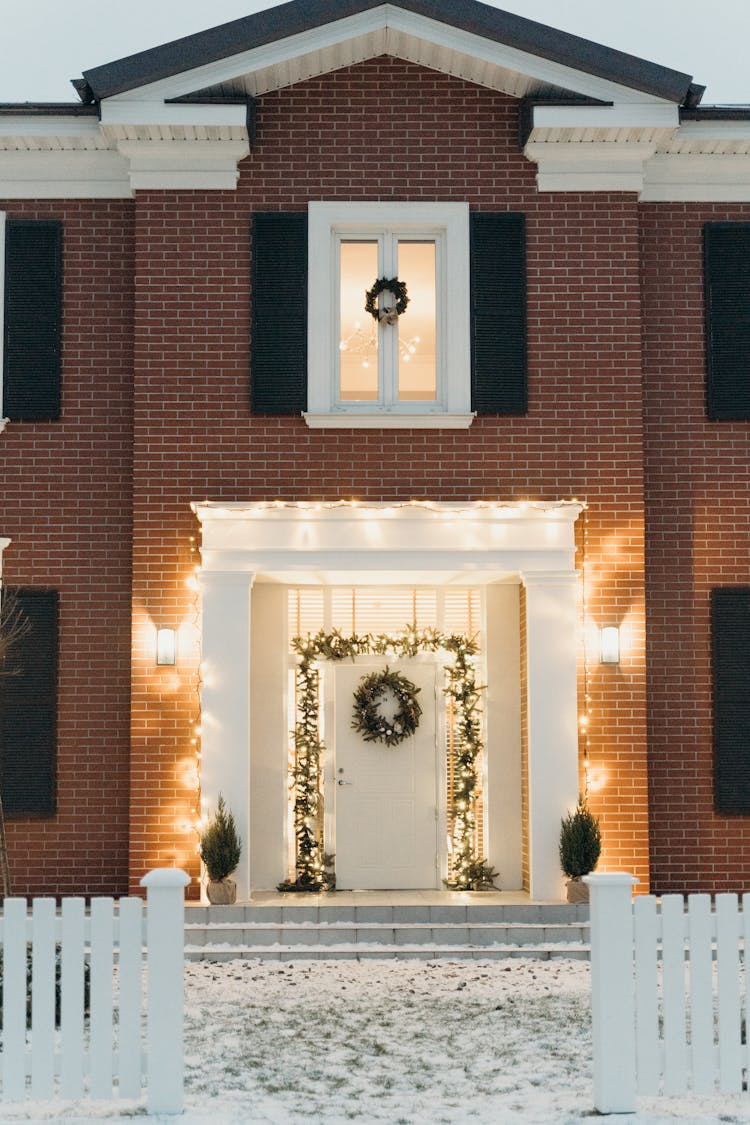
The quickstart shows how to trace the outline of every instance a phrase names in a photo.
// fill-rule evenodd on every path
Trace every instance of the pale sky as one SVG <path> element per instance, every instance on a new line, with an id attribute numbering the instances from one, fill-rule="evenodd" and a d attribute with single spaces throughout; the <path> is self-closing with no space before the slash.
<path id="1" fill-rule="evenodd" d="M 5 0 L 0 6 L 0 101 L 77 101 L 77 96 L 68 81 L 87 69 L 274 5 L 271 0 L 41 0 Z M 750 103 L 750 70 L 746 62 L 750 33 L 750 0 L 506 0 L 499 0 L 493 5 L 687 73 L 707 88 L 702 104 Z"/>

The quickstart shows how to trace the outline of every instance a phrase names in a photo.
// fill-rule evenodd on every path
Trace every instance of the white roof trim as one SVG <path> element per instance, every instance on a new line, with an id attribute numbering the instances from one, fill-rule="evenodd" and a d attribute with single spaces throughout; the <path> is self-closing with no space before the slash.
<path id="1" fill-rule="evenodd" d="M 145 101 L 141 99 L 116 100 L 108 99 L 103 102 L 101 108 L 101 123 L 103 127 L 123 125 L 158 125 L 192 127 L 199 126 L 213 126 L 245 128 L 247 109 L 245 105 L 223 104 L 219 105 L 203 104 L 166 104 L 161 100 Z"/>
<path id="2" fill-rule="evenodd" d="M 349 40 L 386 31 L 385 53 L 395 53 L 399 35 L 406 35 L 469 57 L 481 66 L 488 64 L 528 76 L 545 88 L 552 87 L 599 99 L 659 104 L 662 100 L 653 96 L 455 28 L 426 17 L 385 4 L 380 7 L 335 21 L 297 35 L 290 36 L 131 90 L 106 100 L 110 102 L 141 99 L 148 100 L 177 97 L 231 81 L 252 72 L 284 64 L 302 56 L 314 59 L 315 55 Z M 325 64 L 313 72 L 322 73 L 326 68 Z M 388 39 L 391 32 L 395 33 L 393 45 Z"/>

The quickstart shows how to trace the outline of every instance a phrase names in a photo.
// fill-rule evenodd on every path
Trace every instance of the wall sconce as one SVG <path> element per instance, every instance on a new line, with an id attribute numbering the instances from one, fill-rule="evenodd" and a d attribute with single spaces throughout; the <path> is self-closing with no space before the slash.
<path id="1" fill-rule="evenodd" d="M 600 629 L 600 662 L 604 664 L 619 664 L 620 660 L 620 630 L 618 626 L 605 626 Z"/>
<path id="2" fill-rule="evenodd" d="M 161 628 L 157 630 L 156 639 L 156 665 L 175 665 L 176 661 L 176 633 L 174 629 L 166 628 Z"/>

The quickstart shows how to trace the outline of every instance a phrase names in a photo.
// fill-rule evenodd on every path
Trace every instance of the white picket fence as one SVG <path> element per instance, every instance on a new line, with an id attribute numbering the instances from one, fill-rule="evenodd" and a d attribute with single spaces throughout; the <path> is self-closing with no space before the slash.
<path id="1" fill-rule="evenodd" d="M 141 898 L 103 898 L 92 898 L 88 917 L 83 898 L 65 898 L 58 914 L 54 898 L 34 898 L 30 915 L 25 898 L 5 898 L 0 929 L 3 957 L 1 1096 L 4 1102 L 27 1100 L 140 1098 L 146 1084 L 148 1113 L 180 1113 L 183 1107 L 183 1022 L 184 888 L 190 880 L 183 871 L 157 868 L 140 881 L 148 892 L 145 920 Z M 30 946 L 32 962 L 31 1021 L 27 1028 L 27 950 Z M 84 1012 L 85 962 L 90 965 L 90 999 L 88 1020 Z M 59 1024 L 56 1028 L 56 963 L 59 952 L 60 996 Z M 145 1043 L 143 992 L 144 975 L 146 980 Z M 113 989 L 115 963 L 118 977 L 117 999 Z"/>
<path id="2" fill-rule="evenodd" d="M 632 886 L 638 881 L 628 874 L 589 875 L 591 914 L 592 1016 L 595 1108 L 602 1113 L 633 1113 L 637 1096 L 736 1094 L 746 1090 L 750 1071 L 750 1044 L 746 1032 L 750 1006 L 745 985 L 744 950 L 750 947 L 750 894 L 742 895 L 742 911 L 736 894 L 717 894 L 713 911 L 709 894 L 699 894 L 684 896 L 641 896 L 632 901 Z"/>

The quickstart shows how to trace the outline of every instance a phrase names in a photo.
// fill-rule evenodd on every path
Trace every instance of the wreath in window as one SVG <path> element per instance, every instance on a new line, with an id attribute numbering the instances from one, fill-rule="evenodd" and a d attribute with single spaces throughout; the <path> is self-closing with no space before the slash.
<path id="1" fill-rule="evenodd" d="M 397 278 L 379 278 L 370 289 L 366 291 L 366 297 L 365 310 L 375 319 L 390 325 L 395 324 L 401 314 L 405 311 L 409 301 L 406 284 Z M 380 294 L 387 291 L 391 292 L 396 301 L 395 308 L 377 307 L 377 300 Z"/>
<path id="2" fill-rule="evenodd" d="M 354 715 L 351 726 L 368 742 L 382 742 L 389 747 L 397 746 L 405 739 L 414 734 L 418 727 L 422 709 L 416 697 L 421 689 L 397 671 L 392 671 L 386 666 L 384 671 L 372 673 L 363 677 L 354 693 Z M 398 708 L 392 717 L 380 711 L 384 700 L 389 694 L 395 697 Z"/>

